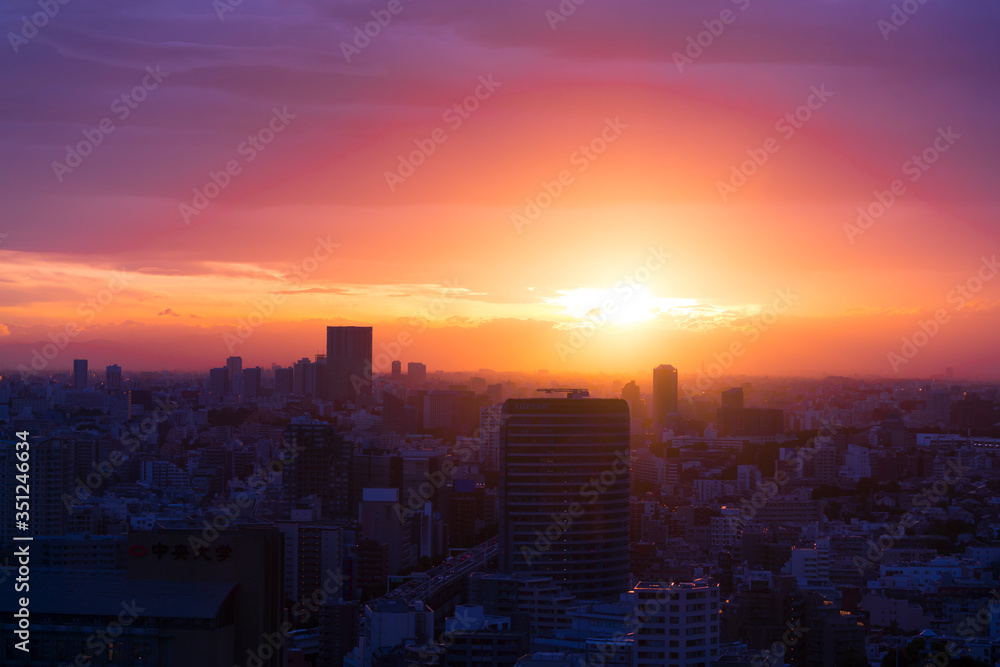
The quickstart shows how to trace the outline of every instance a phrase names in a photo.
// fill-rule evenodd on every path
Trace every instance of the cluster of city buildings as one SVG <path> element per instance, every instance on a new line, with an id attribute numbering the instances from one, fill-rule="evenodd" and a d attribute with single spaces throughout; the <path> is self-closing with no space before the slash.
<path id="1" fill-rule="evenodd" d="M 677 368 L 658 365 L 647 388 L 625 378 L 499 373 L 430 373 L 422 363 L 374 362 L 371 327 L 328 327 L 326 353 L 285 366 L 247 367 L 235 356 L 207 373 L 127 373 L 113 364 L 101 375 L 75 359 L 71 373 L 36 376 L 0 373 L 0 498 L 16 495 L 15 433 L 26 433 L 31 448 L 32 656 L 16 650 L 13 539 L 18 533 L 13 502 L 0 502 L 0 662 L 11 665 L 213 665 L 346 667 L 378 665 L 878 665 L 902 655 L 994 666 L 1000 658 L 1000 487 L 999 388 L 940 378 L 930 381 L 761 379 L 681 383 Z"/>

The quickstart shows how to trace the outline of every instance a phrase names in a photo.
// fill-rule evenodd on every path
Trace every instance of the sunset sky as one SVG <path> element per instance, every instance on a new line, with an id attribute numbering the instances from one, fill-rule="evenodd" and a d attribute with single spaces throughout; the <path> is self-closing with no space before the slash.
<path id="1" fill-rule="evenodd" d="M 27 39 L 23 17 L 40 12 L 37 0 L 0 5 L 0 143 L 0 368 L 20 365 L 71 322 L 82 328 L 50 368 L 68 368 L 75 355 L 137 369 L 206 369 L 237 353 L 247 366 L 289 363 L 322 350 L 329 324 L 373 325 L 376 346 L 409 335 L 398 357 L 437 369 L 632 371 L 668 362 L 689 373 L 743 343 L 729 370 L 735 373 L 927 376 L 953 366 L 957 376 L 999 376 L 1000 281 L 991 266 L 998 244 L 1000 4 L 983 0 L 909 0 L 907 13 L 882 0 L 569 1 L 535 0 L 480 2 L 413 0 L 352 2 L 164 0 L 136 3 L 72 0 Z M 905 364 L 888 361 L 937 311 L 941 323 Z M 871 206 L 877 191 L 897 200 L 862 229 L 857 208 Z M 374 18 L 392 16 L 366 46 L 354 30 Z M 213 172 L 224 185 L 202 211 L 196 210 Z M 756 155 L 750 176 L 732 175 Z M 911 162 L 927 150 L 933 165 Z"/>

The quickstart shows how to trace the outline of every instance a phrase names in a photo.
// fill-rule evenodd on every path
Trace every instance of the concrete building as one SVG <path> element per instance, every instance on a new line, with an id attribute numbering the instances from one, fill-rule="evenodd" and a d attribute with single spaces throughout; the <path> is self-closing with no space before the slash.
<path id="1" fill-rule="evenodd" d="M 635 666 L 709 667 L 719 657 L 719 586 L 708 578 L 693 581 L 670 584 L 640 582 L 628 595 L 637 605 L 637 615 L 644 618 L 646 622 L 638 623 L 635 633 Z"/>

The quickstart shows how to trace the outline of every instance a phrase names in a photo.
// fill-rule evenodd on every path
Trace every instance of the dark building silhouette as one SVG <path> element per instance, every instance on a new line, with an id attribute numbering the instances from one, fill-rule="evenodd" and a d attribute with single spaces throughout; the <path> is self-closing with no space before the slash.
<path id="1" fill-rule="evenodd" d="M 292 367 L 279 367 L 275 369 L 275 393 L 282 395 L 287 395 L 293 393 L 294 379 L 294 371 Z"/>
<path id="2" fill-rule="evenodd" d="M 731 408 L 740 409 L 744 408 L 744 391 L 742 387 L 735 387 L 721 392 L 721 406 L 724 408 Z"/>
<path id="3" fill-rule="evenodd" d="M 116 364 L 106 366 L 105 385 L 105 389 L 108 391 L 119 391 L 123 389 L 122 378 L 122 370 L 120 366 Z"/>
<path id="4" fill-rule="evenodd" d="M 425 364 L 417 362 L 410 362 L 407 366 L 407 380 L 414 382 L 424 382 L 426 379 L 426 368 Z"/>
<path id="5" fill-rule="evenodd" d="M 226 367 L 210 368 L 209 377 L 209 393 L 214 396 L 220 397 L 229 392 L 228 371 Z"/>
<path id="6" fill-rule="evenodd" d="M 247 400 L 251 401 L 259 399 L 261 395 L 262 375 L 263 370 L 259 367 L 248 368 L 243 371 L 243 397 Z"/>
<path id="7" fill-rule="evenodd" d="M 88 361 L 84 359 L 75 359 L 73 362 L 73 366 L 72 385 L 74 390 L 81 391 L 86 389 L 88 385 Z"/>
<path id="8" fill-rule="evenodd" d="M 660 365 L 653 370 L 653 410 L 652 419 L 662 428 L 666 415 L 676 414 L 678 410 L 678 370 L 670 365 Z"/>
<path id="9" fill-rule="evenodd" d="M 365 401 L 371 394 L 372 354 L 372 327 L 330 326 L 327 330 L 327 346 L 326 359 L 330 401 Z"/>
<path id="10" fill-rule="evenodd" d="M 316 667 L 342 667 L 344 656 L 348 654 L 358 642 L 359 637 L 360 613 L 360 603 L 356 601 L 346 601 L 338 600 L 321 605 L 319 610 L 320 628 L 319 659 Z"/>
<path id="11" fill-rule="evenodd" d="M 542 398 L 507 401 L 503 406 L 501 433 L 500 513 L 501 567 L 505 572 L 523 572 L 552 577 L 554 581 L 579 598 L 614 600 L 628 588 L 629 546 L 629 413 L 627 404 L 621 399 Z"/>

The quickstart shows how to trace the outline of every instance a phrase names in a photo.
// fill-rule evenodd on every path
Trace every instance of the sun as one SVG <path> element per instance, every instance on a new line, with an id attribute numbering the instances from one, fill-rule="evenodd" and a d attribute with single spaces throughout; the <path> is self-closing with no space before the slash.
<path id="1" fill-rule="evenodd" d="M 582 288 L 560 291 L 558 296 L 547 301 L 562 308 L 562 315 L 569 318 L 572 326 L 613 326 L 627 328 L 643 325 L 656 319 L 663 313 L 674 308 L 694 305 L 695 301 L 691 299 L 661 298 L 654 295 L 644 286 L 632 284 L 622 284 L 612 288 L 605 289 L 595 288 Z"/>

